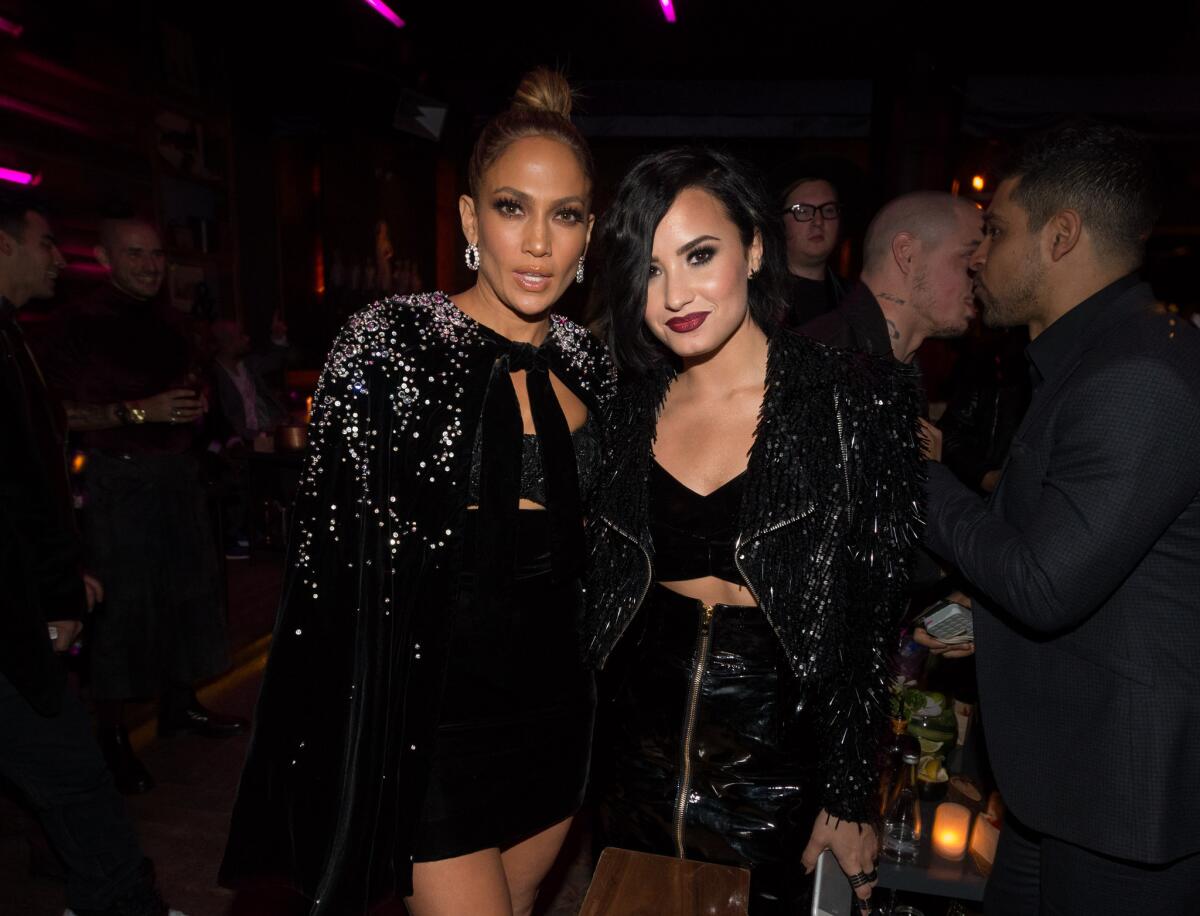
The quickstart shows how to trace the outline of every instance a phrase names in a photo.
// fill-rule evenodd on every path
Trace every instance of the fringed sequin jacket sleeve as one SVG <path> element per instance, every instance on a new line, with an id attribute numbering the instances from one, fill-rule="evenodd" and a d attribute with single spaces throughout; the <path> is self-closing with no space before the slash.
<path id="1" fill-rule="evenodd" d="M 878 782 L 877 755 L 886 726 L 889 675 L 888 659 L 906 603 L 905 591 L 924 520 L 922 486 L 924 471 L 917 436 L 918 397 L 916 372 L 891 362 L 863 357 L 856 360 L 834 393 L 835 413 L 846 480 L 845 611 L 838 669 L 824 672 L 818 716 L 823 743 L 821 805 L 830 815 L 854 822 L 872 822 L 876 815 L 875 799 Z"/>

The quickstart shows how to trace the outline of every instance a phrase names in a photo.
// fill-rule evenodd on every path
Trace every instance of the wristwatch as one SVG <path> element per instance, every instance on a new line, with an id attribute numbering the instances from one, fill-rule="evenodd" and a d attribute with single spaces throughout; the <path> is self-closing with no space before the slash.
<path id="1" fill-rule="evenodd" d="M 145 409 L 121 402 L 116 407 L 115 414 L 119 421 L 124 425 L 139 425 L 145 423 L 146 419 L 146 413 Z"/>

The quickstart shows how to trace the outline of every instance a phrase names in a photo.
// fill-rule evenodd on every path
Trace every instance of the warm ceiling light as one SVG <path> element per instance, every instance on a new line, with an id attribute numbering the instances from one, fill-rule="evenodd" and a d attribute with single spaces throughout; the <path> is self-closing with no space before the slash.
<path id="1" fill-rule="evenodd" d="M 975 191 L 980 192 L 984 190 L 985 186 L 985 180 L 983 176 L 979 175 L 975 175 L 972 179 L 972 186 Z"/>
<path id="2" fill-rule="evenodd" d="M 660 0 L 660 3 L 664 16 L 669 23 L 676 23 L 676 15 L 673 4 L 673 0 Z"/>
<path id="3" fill-rule="evenodd" d="M 36 174 L 18 170 L 0 167 L 0 180 L 21 185 L 37 185 L 40 181 L 40 176 Z"/>
<path id="4" fill-rule="evenodd" d="M 403 28 L 405 23 L 388 5 L 384 0 L 364 0 L 368 6 L 372 8 L 397 28 Z"/>

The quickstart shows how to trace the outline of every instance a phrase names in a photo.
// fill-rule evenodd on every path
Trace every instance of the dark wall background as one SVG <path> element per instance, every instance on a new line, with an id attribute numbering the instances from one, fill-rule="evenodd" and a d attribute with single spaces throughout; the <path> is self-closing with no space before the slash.
<path id="1" fill-rule="evenodd" d="M 1009 143 L 1067 114 L 1090 113 L 1123 121 L 1151 135 L 1169 172 L 1171 202 L 1150 247 L 1149 273 L 1162 299 L 1195 310 L 1200 248 L 1200 72 L 1196 58 L 1197 4 L 1149 4 L 1120 17 L 1018 4 L 980 10 L 936 3 L 905 11 L 874 4 L 806 5 L 677 0 L 678 24 L 666 25 L 654 0 L 475 5 L 393 0 L 407 27 L 396 30 L 360 0 L 321 0 L 312 4 L 101 0 L 0 0 L 0 16 L 22 28 L 19 37 L 0 31 L 0 165 L 39 172 L 71 264 L 59 298 L 70 297 L 101 278 L 89 256 L 98 219 L 117 210 L 158 218 L 181 276 L 204 276 L 211 313 L 239 317 L 260 337 L 276 311 L 285 315 L 311 366 L 318 364 L 332 335 L 347 313 L 369 298 L 378 222 L 384 221 L 407 284 L 457 290 L 467 285 L 456 200 L 465 188 L 464 165 L 481 122 L 504 106 L 522 72 L 539 63 L 561 66 L 579 88 L 578 121 L 592 142 L 600 172 L 599 208 L 636 155 L 687 140 L 711 141 L 756 162 L 778 187 L 788 182 L 801 162 L 817 156 L 837 161 L 848 204 L 845 267 L 856 268 L 855 237 L 880 201 L 908 189 L 958 187 L 968 194 L 974 173 L 990 179 Z M 175 138 L 194 158 L 171 162 L 162 152 L 164 112 L 202 129 Z M 421 105 L 444 113 L 438 130 L 420 126 Z M 578 313 L 586 291 L 576 289 L 563 307 Z"/>

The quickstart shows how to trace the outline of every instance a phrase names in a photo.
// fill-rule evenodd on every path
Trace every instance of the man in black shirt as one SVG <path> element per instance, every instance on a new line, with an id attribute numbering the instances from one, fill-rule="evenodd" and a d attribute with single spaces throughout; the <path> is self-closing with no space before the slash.
<path id="1" fill-rule="evenodd" d="M 1141 138 L 1117 127 L 1077 121 L 1030 142 L 1000 186 L 988 212 L 977 287 L 988 324 L 1029 327 L 1034 394 L 988 504 L 940 465 L 930 462 L 927 545 L 956 564 L 977 590 L 975 626 L 981 716 L 995 776 L 1009 809 L 985 903 L 989 916 L 1047 913 L 1196 913 L 1200 894 L 1200 796 L 1194 784 L 1200 761 L 1200 561 L 1200 332 L 1157 307 L 1151 290 L 1135 276 L 1158 211 L 1153 159 Z"/>
<path id="2" fill-rule="evenodd" d="M 838 243 L 841 213 L 841 203 L 837 190 L 829 180 L 817 177 L 803 177 L 791 183 L 783 194 L 783 222 L 787 247 L 790 282 L 787 289 L 788 309 L 785 322 L 788 326 L 796 327 L 838 306 L 844 291 L 843 281 L 833 272 L 828 263 Z"/>
<path id="3" fill-rule="evenodd" d="M 109 285 L 66 312 L 43 360 L 47 382 L 64 403 L 69 429 L 78 433 L 88 456 L 88 506 L 83 533 L 90 565 L 104 578 L 108 589 L 105 612 L 91 629 L 90 686 L 96 709 L 100 742 L 119 790 L 129 795 L 150 790 L 155 781 L 131 747 L 124 715 L 130 700 L 159 696 L 159 732 L 163 737 L 185 732 L 220 738 L 244 734 L 248 722 L 209 710 L 198 701 L 193 685 L 226 671 L 230 662 L 221 574 L 205 494 L 193 448 L 197 422 L 207 408 L 200 381 L 203 374 L 193 330 L 186 318 L 161 300 L 165 261 L 158 230 L 140 219 L 103 222 L 97 257 L 109 270 Z"/>
<path id="4" fill-rule="evenodd" d="M 14 315 L 31 299 L 52 296 L 56 277 L 64 263 L 44 215 L 20 194 L 0 193 L 0 773 L 28 796 L 67 871 L 67 902 L 78 916 L 163 916 L 168 912 L 154 885 L 153 875 L 91 732 L 88 715 L 75 695 L 66 689 L 66 672 L 56 655 L 70 647 L 81 630 L 84 614 L 103 595 L 99 582 L 81 573 L 81 550 L 73 522 L 64 451 L 65 422 L 48 397 L 41 375 Z"/>

